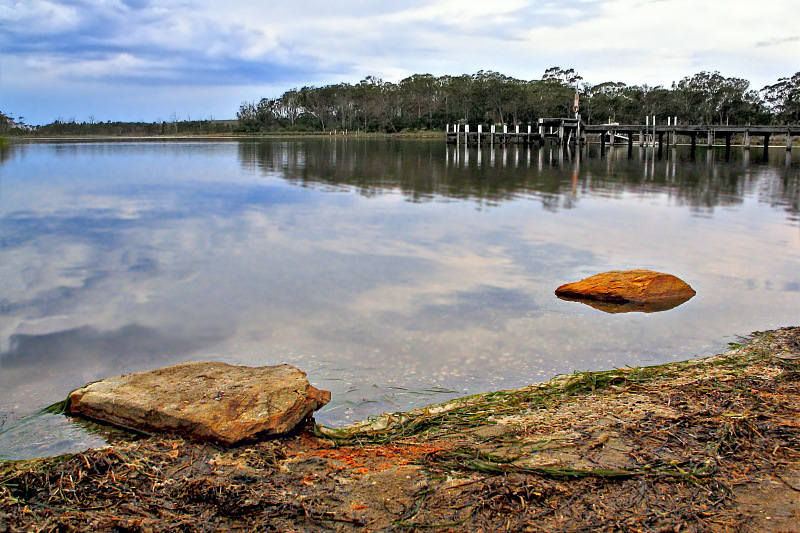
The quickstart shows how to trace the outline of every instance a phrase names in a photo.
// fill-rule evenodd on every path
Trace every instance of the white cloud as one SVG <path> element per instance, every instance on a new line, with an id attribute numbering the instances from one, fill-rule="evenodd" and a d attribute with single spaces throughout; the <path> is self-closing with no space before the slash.
<path id="1" fill-rule="evenodd" d="M 18 0 L 9 5 L 3 6 L 3 20 L 15 25 L 24 25 L 25 33 L 32 35 L 36 35 L 48 33 L 56 33 L 74 29 L 79 25 L 81 18 L 79 10 L 76 6 L 64 5 L 58 2 L 47 0 Z"/>
<path id="2" fill-rule="evenodd" d="M 142 91 L 179 82 L 188 87 L 229 86 L 263 86 L 268 96 L 294 86 L 357 81 L 370 74 L 395 82 L 413 73 L 460 74 L 492 69 L 522 79 L 539 78 L 547 67 L 577 68 L 587 82 L 622 81 L 629 84 L 665 85 L 703 70 L 720 70 L 724 75 L 748 78 L 756 89 L 792 73 L 796 67 L 789 59 L 800 57 L 795 0 L 772 0 L 754 7 L 749 0 L 727 0 L 724 5 L 712 0 L 563 0 L 558 2 L 538 0 L 428 0 L 373 2 L 362 0 L 335 3 L 313 0 L 301 3 L 230 0 L 223 3 L 210 0 L 29 0 L 8 2 L 0 11 L 7 31 L 0 38 L 4 82 L 28 89 L 7 95 L 13 107 L 31 114 L 45 104 L 24 95 L 36 93 L 45 68 L 52 91 L 67 91 L 68 84 L 105 82 L 108 93 L 138 83 Z M 65 110 L 67 116 L 81 111 Z"/>

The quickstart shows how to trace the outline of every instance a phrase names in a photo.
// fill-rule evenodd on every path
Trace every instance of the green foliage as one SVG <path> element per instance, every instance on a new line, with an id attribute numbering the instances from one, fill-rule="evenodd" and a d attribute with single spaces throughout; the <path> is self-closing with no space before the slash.
<path id="1" fill-rule="evenodd" d="M 344 130 L 374 132 L 441 130 L 448 124 L 535 124 L 538 118 L 572 116 L 575 92 L 579 93 L 582 118 L 588 123 L 601 123 L 610 120 L 621 123 L 643 123 L 645 116 L 656 116 L 659 121 L 666 121 L 666 117 L 677 117 L 680 122 L 696 124 L 757 124 L 778 121 L 800 121 L 800 72 L 791 78 L 781 78 L 776 85 L 767 87 L 760 92 L 749 90 L 749 81 L 724 77 L 718 72 L 701 72 L 675 83 L 671 87 L 629 86 L 623 83 L 610 81 L 593 85 L 585 82 L 575 70 L 553 67 L 546 70 L 541 79 L 528 81 L 516 79 L 488 69 L 469 75 L 436 77 L 430 74 L 414 74 L 394 84 L 370 75 L 355 85 L 345 83 L 289 90 L 280 97 L 242 104 L 238 115 L 240 131 L 295 131 L 298 126 L 321 131 Z"/>
<path id="2" fill-rule="evenodd" d="M 764 87 L 761 92 L 768 108 L 773 112 L 775 121 L 782 123 L 796 123 L 800 122 L 800 72 L 796 72 L 791 78 L 780 78 L 776 84 Z"/>
<path id="3" fill-rule="evenodd" d="M 175 136 L 221 134 L 229 134 L 235 131 L 236 125 L 235 121 L 219 121 L 211 119 L 201 120 L 180 120 L 174 115 L 170 121 L 160 120 L 152 123 L 140 122 L 78 122 L 73 119 L 66 120 L 59 118 L 47 125 L 34 127 L 16 128 L 10 131 L 8 135 L 40 137 L 70 137 L 95 136 L 100 137 Z"/>
<path id="4" fill-rule="evenodd" d="M 65 136 L 144 136 L 279 132 L 350 131 L 390 133 L 406 131 L 440 131 L 448 124 L 535 124 L 538 118 L 572 116 L 575 93 L 579 93 L 581 118 L 590 125 L 610 121 L 625 124 L 643 123 L 646 116 L 656 116 L 660 123 L 673 116 L 685 124 L 759 124 L 800 122 L 800 71 L 758 91 L 749 89 L 749 82 L 740 78 L 726 77 L 717 72 L 701 72 L 673 83 L 671 87 L 629 86 L 620 82 L 608 81 L 592 85 L 574 70 L 551 67 L 537 80 L 520 80 L 489 70 L 460 76 L 415 74 L 394 84 L 370 75 L 356 84 L 341 83 L 317 87 L 294 88 L 277 97 L 241 103 L 235 121 L 179 120 L 175 114 L 167 121 L 159 120 L 152 123 L 96 122 L 92 116 L 87 122 L 59 118 L 49 125 L 31 128 L 0 113 L 0 135 Z"/>

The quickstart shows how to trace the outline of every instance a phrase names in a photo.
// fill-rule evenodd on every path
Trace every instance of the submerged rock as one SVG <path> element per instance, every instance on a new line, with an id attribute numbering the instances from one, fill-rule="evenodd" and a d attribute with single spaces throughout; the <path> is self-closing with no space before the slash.
<path id="1" fill-rule="evenodd" d="M 635 311 L 646 312 L 663 311 L 677 306 L 692 298 L 696 293 L 687 283 L 672 275 L 649 270 L 611 271 L 595 275 L 576 282 L 563 285 L 556 289 L 555 294 L 562 299 L 581 302 L 606 312 L 614 313 Z"/>
<path id="2" fill-rule="evenodd" d="M 330 401 L 330 392 L 319 390 L 310 385 L 305 373 L 289 365 L 257 367 L 236 366 L 217 362 L 188 362 L 165 368 L 123 375 L 92 383 L 71 393 L 68 398 L 67 413 L 81 415 L 127 428 L 147 432 L 169 432 L 200 440 L 214 440 L 229 445 L 262 437 L 289 432 L 305 418 Z"/>

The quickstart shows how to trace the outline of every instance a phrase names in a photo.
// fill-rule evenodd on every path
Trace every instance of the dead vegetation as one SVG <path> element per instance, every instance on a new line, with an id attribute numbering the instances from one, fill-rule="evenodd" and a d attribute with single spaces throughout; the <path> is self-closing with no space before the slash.
<path id="1" fill-rule="evenodd" d="M 308 426 L 290 437 L 230 449 L 161 437 L 150 437 L 72 456 L 0 464 L 0 531 L 548 531 L 715 531 L 800 531 L 800 327 L 755 334 L 747 343 L 717 357 L 647 368 L 628 368 L 563 376 L 529 388 L 480 395 L 403 414 L 388 415 L 340 430 Z"/>

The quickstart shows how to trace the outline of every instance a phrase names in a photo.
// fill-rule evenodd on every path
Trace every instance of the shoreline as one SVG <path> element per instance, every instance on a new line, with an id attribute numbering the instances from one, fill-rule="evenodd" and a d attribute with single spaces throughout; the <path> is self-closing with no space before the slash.
<path id="1" fill-rule="evenodd" d="M 641 531 L 797 531 L 800 513 L 800 327 L 753 333 L 747 341 L 720 355 L 656 366 L 574 373 L 521 389 L 480 394 L 404 413 L 389 414 L 336 430 L 309 424 L 288 436 L 228 449 L 168 436 L 144 437 L 73 455 L 0 463 L 0 531 L 23 531 L 31 529 L 165 531 L 200 521 L 210 529 L 259 530 L 267 527 L 297 531 L 410 531 L 433 528 L 440 531 L 574 531 L 579 529 Z"/>
<path id="2" fill-rule="evenodd" d="M 444 139 L 446 133 L 438 131 L 399 132 L 392 133 L 331 131 L 329 132 L 275 132 L 253 133 L 207 133 L 168 135 L 62 135 L 42 136 L 14 135 L 5 137 L 9 142 L 24 141 L 98 141 L 153 140 L 163 140 L 167 141 L 184 140 L 250 139 L 301 138 L 327 138 L 388 139 L 398 138 L 409 139 Z"/>

